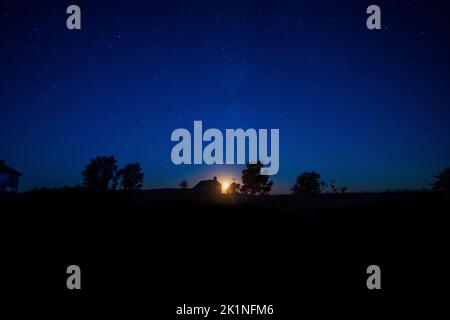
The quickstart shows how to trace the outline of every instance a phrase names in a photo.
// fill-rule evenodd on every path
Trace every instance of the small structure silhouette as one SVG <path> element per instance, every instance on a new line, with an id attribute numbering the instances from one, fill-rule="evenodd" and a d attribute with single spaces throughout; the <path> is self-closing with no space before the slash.
<path id="1" fill-rule="evenodd" d="M 208 180 L 203 180 L 198 183 L 192 189 L 192 191 L 198 194 L 207 195 L 212 195 L 221 194 L 222 192 L 222 184 L 217 180 L 217 176 L 212 179 Z"/>
<path id="2" fill-rule="evenodd" d="M 19 181 L 19 177 L 23 174 L 6 165 L 5 161 L 4 160 L 0 160 L 0 192 L 4 192 L 6 191 L 13 192 L 17 192 L 18 188 Z"/>

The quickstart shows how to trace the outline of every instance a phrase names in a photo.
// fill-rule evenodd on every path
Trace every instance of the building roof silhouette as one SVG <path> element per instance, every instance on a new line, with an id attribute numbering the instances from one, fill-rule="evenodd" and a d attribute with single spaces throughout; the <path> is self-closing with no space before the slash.
<path id="1" fill-rule="evenodd" d="M 192 190 L 196 192 L 209 193 L 221 193 L 222 188 L 222 184 L 218 181 L 216 177 L 212 178 L 214 179 L 207 180 L 203 180 L 198 183 L 194 186 Z"/>
<path id="2" fill-rule="evenodd" d="M 5 161 L 4 160 L 0 160 L 0 173 L 14 175 L 20 176 L 23 174 L 6 165 Z"/>

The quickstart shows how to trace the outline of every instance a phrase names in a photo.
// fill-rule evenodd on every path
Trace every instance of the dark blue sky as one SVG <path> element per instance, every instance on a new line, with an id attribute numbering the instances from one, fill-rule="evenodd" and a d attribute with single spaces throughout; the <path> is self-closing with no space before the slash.
<path id="1" fill-rule="evenodd" d="M 202 120 L 205 128 L 280 128 L 280 172 L 273 178 L 276 192 L 287 192 L 299 172 L 316 169 L 326 181 L 333 179 L 353 190 L 369 190 L 426 187 L 432 176 L 450 165 L 450 7 L 447 1 L 100 1 L 18 1 L 1 1 L 0 8 L 0 97 L 0 158 L 23 173 L 21 190 L 44 186 L 50 187 L 82 183 L 80 172 L 92 156 L 115 155 L 121 165 L 131 162 L 140 162 L 145 173 L 144 186 L 148 188 L 175 186 L 184 178 L 192 184 L 207 177 L 239 178 L 242 166 L 175 166 L 170 161 L 171 131 L 181 127 L 192 129 L 194 120 Z M 382 9 L 382 30 L 370 31 L 366 28 L 366 6 L 376 3 Z M 66 30 L 66 7 L 77 3 L 82 9 L 82 31 Z"/>

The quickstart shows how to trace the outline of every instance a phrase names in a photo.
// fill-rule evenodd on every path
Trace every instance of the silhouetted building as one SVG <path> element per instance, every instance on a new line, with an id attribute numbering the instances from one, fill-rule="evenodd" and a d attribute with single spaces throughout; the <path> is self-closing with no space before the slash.
<path id="1" fill-rule="evenodd" d="M 17 192 L 18 188 L 19 178 L 22 174 L 19 172 L 6 165 L 5 161 L 4 160 L 0 160 L 0 192 L 10 191 L 11 192 Z"/>
<path id="2" fill-rule="evenodd" d="M 216 177 L 212 178 L 214 179 L 207 180 L 203 180 L 193 187 L 192 190 L 193 191 L 200 194 L 220 194 L 222 191 L 222 184 L 218 181 Z"/>

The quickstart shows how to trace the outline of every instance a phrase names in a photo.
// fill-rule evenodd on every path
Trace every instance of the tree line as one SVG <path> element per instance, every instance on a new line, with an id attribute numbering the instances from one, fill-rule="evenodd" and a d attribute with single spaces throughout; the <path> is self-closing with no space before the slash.
<path id="1" fill-rule="evenodd" d="M 83 182 L 83 187 L 100 190 L 118 189 L 125 190 L 141 190 L 143 186 L 143 182 L 144 174 L 139 163 L 133 163 L 127 164 L 121 169 L 118 168 L 117 161 L 114 156 L 99 156 L 91 159 L 82 172 Z M 269 181 L 269 176 L 259 174 L 263 165 L 260 161 L 254 164 L 248 163 L 246 167 L 242 172 L 242 184 L 234 182 L 230 184 L 227 193 L 234 194 L 263 195 L 268 195 L 273 186 L 273 181 Z M 307 197 L 317 195 L 324 192 L 340 194 L 345 194 L 349 188 L 342 186 L 337 186 L 335 179 L 328 183 L 321 180 L 320 174 L 314 171 L 308 171 L 300 174 L 291 189 L 292 194 Z M 450 192 L 450 168 L 446 168 L 439 175 L 432 177 L 436 180 L 430 185 L 433 191 L 440 192 Z M 184 180 L 178 185 L 183 189 L 188 189 L 188 182 Z"/>
<path id="2" fill-rule="evenodd" d="M 83 187 L 92 189 L 101 190 L 117 189 L 118 188 L 124 190 L 142 190 L 144 174 L 139 163 L 131 163 L 126 165 L 120 169 L 118 168 L 117 161 L 114 156 L 100 156 L 91 159 L 90 163 L 87 164 L 82 172 L 83 182 Z"/>
<path id="3" fill-rule="evenodd" d="M 268 176 L 259 174 L 263 165 L 259 161 L 255 164 L 247 164 L 247 167 L 242 172 L 242 185 L 235 182 L 231 183 L 226 193 L 234 194 L 267 195 L 271 190 L 274 182 L 268 180 Z M 316 195 L 325 191 L 336 193 L 344 193 L 349 189 L 346 187 L 337 187 L 334 179 L 329 183 L 320 180 L 320 174 L 314 171 L 301 173 L 297 178 L 295 184 L 292 186 L 291 191 L 294 195 L 305 196 L 309 196 Z"/>

